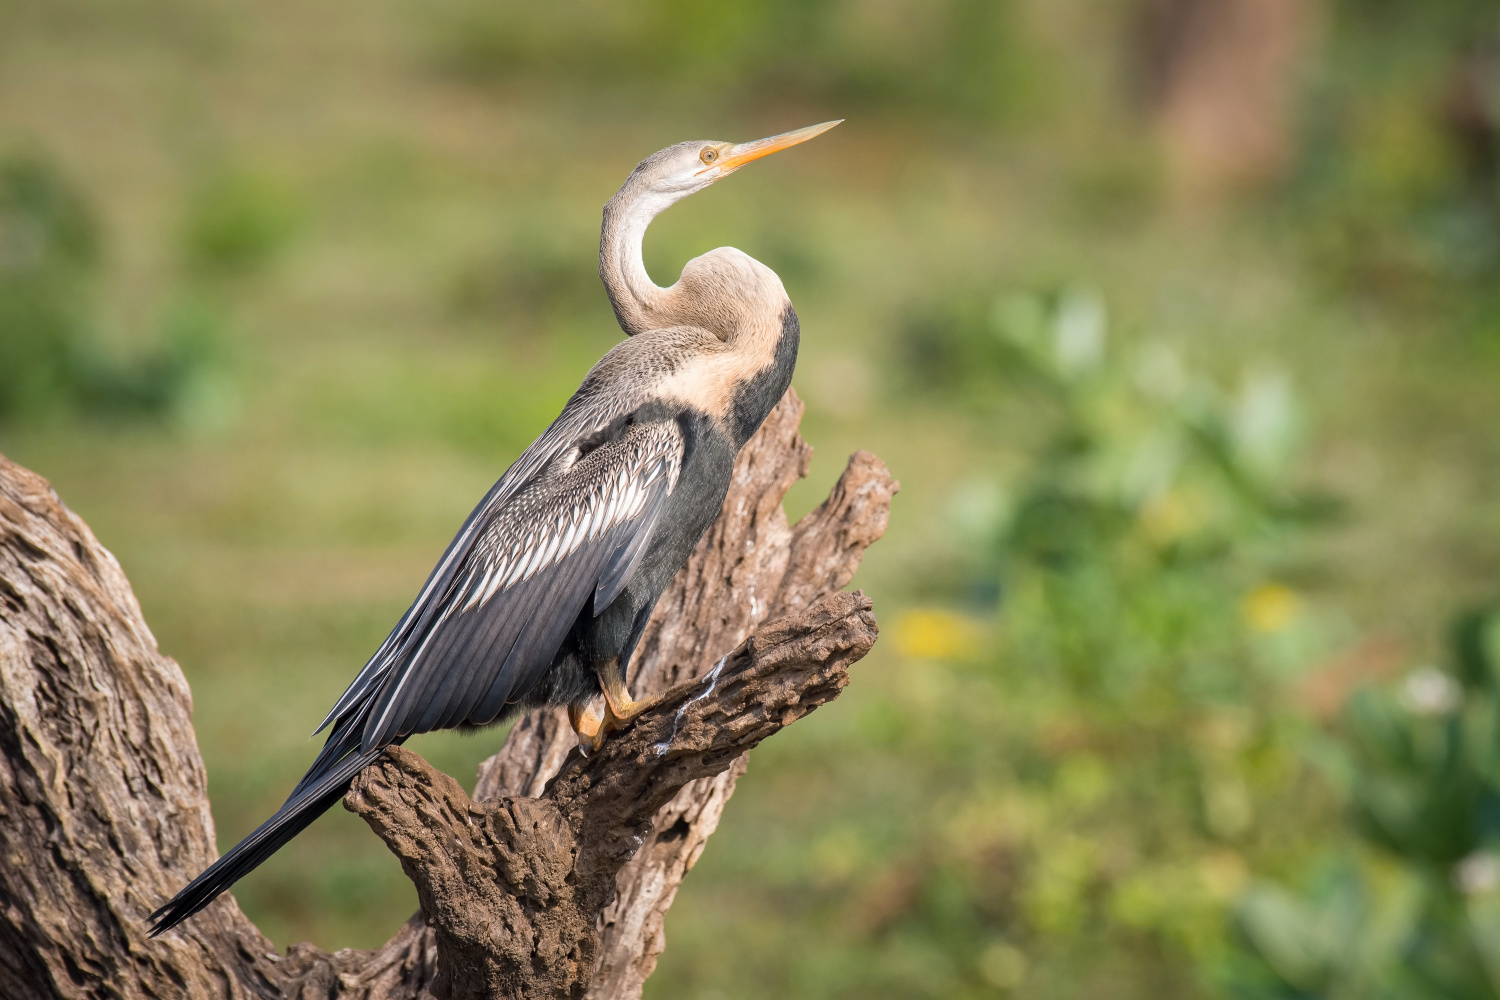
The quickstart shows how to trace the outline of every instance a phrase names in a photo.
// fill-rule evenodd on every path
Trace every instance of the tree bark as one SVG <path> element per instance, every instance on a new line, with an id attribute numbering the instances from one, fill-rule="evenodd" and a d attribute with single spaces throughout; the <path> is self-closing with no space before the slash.
<path id="1" fill-rule="evenodd" d="M 422 909 L 379 950 L 325 952 L 303 943 L 280 957 L 228 894 L 159 940 L 145 937 L 146 915 L 216 856 L 204 770 L 190 722 L 191 694 L 176 663 L 160 654 L 119 565 L 38 476 L 0 459 L 0 997 L 418 998 L 638 996 L 664 945 L 662 922 L 679 883 L 702 851 L 753 745 L 837 695 L 877 634 L 867 598 L 837 592 L 852 576 L 866 547 L 883 533 L 895 483 L 875 457 L 857 453 L 827 503 L 789 527 L 780 500 L 805 469 L 810 450 L 796 432 L 802 406 L 790 392 L 741 454 L 722 515 L 663 596 L 632 670 L 634 694 L 665 692 L 665 699 L 591 757 L 582 757 L 560 712 L 536 712 L 514 725 L 500 753 L 484 763 L 474 798 L 411 751 L 395 748 L 359 776 L 345 801 L 386 842 L 418 889 Z"/>

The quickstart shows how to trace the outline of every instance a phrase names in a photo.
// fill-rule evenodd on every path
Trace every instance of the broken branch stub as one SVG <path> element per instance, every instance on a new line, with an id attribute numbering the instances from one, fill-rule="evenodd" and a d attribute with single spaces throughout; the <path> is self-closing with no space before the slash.
<path id="1" fill-rule="evenodd" d="M 848 667 L 871 648 L 877 635 L 869 601 L 859 593 L 835 595 L 760 630 L 723 661 L 711 679 L 679 686 L 590 758 L 574 749 L 540 798 L 503 796 L 486 802 L 472 802 L 455 780 L 431 768 L 416 754 L 397 747 L 360 775 L 345 802 L 389 845 L 416 886 L 439 950 L 434 994 L 460 1000 L 581 996 L 593 977 L 599 934 L 597 916 L 615 892 L 616 875 L 649 835 L 654 814 L 688 782 L 718 774 L 763 739 L 835 697 L 848 681 Z"/>

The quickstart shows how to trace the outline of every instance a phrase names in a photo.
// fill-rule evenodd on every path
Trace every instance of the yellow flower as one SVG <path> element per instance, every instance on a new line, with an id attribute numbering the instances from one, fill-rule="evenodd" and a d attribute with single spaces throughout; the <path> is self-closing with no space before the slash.
<path id="1" fill-rule="evenodd" d="M 1266 583 L 1257 587 L 1247 595 L 1242 603 L 1242 614 L 1248 625 L 1257 632 L 1270 633 L 1279 631 L 1288 626 L 1298 613 L 1300 602 L 1295 592 L 1285 585 L 1277 583 Z"/>
<path id="2" fill-rule="evenodd" d="M 898 617 L 893 630 L 893 637 L 898 650 L 904 657 L 920 659 L 952 659 L 970 656 L 980 647 L 980 627 L 975 621 L 952 611 L 931 608 L 908 610 Z"/>
<path id="3" fill-rule="evenodd" d="M 1202 530 L 1209 524 L 1213 514 L 1211 501 L 1200 491 L 1189 488 L 1173 488 L 1150 499 L 1141 508 L 1138 515 L 1138 526 L 1148 542 L 1158 546 L 1166 546 Z"/>

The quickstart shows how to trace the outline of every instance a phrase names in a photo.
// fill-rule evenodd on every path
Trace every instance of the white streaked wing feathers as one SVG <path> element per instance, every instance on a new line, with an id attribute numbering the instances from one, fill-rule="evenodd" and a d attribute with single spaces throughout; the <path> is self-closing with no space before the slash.
<path id="1" fill-rule="evenodd" d="M 561 468 L 554 477 L 544 472 L 537 482 L 499 509 L 476 542 L 468 562 L 453 589 L 443 617 L 478 606 L 569 555 L 582 544 L 641 514 L 651 486 L 665 474 L 669 493 L 675 486 L 683 455 L 682 435 L 674 422 L 637 425 L 617 443 L 604 446 Z"/>
<path id="2" fill-rule="evenodd" d="M 430 631 L 443 592 L 461 575 L 490 516 L 531 483 L 546 466 L 575 447 L 576 442 L 604 428 L 648 398 L 649 383 L 595 381 L 593 371 L 562 412 L 505 473 L 473 511 L 427 579 L 411 607 L 350 684 L 314 732 L 320 731 L 380 684 L 394 664 Z"/>

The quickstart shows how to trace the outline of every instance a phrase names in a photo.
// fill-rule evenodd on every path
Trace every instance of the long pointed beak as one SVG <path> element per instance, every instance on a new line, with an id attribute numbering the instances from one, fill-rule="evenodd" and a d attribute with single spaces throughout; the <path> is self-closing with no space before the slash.
<path id="1" fill-rule="evenodd" d="M 841 119 L 811 126 L 751 142 L 738 144 L 729 148 L 710 169 L 716 169 L 722 174 L 726 174 L 749 162 L 809 140 L 840 124 Z"/>

